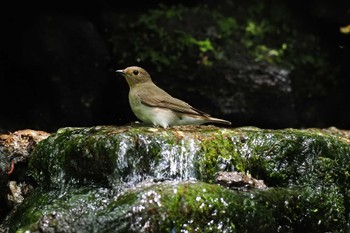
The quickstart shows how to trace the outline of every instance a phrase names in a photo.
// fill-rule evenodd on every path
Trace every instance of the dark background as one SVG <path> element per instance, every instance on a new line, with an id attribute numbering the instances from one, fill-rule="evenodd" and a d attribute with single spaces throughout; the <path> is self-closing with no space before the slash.
<path id="1" fill-rule="evenodd" d="M 122 125 L 136 120 L 129 107 L 127 98 L 128 88 L 126 81 L 115 75 L 114 71 L 132 65 L 138 65 L 148 70 L 156 83 L 173 95 L 214 116 L 232 121 L 234 127 L 249 125 L 266 128 L 303 127 L 328 127 L 333 126 L 346 129 L 350 128 L 348 117 L 350 112 L 349 84 L 350 34 L 340 32 L 339 28 L 350 24 L 350 1 L 299 1 L 287 2 L 267 1 L 193 1 L 189 4 L 185 1 L 168 2 L 156 1 L 139 2 L 133 1 L 64 2 L 56 1 L 44 4 L 22 3 L 13 3 L 1 9 L 0 70 L 1 103 L 0 120 L 0 130 L 4 132 L 27 128 L 53 131 L 65 126 Z M 265 47 L 280 49 L 283 41 L 289 46 L 282 54 L 272 58 L 260 56 Z M 214 48 L 207 51 L 193 40 L 182 42 L 188 35 L 202 41 L 209 38 Z M 219 20 L 230 18 L 235 20 L 226 34 L 222 26 L 219 31 Z M 248 19 L 262 28 L 252 33 L 247 30 Z M 165 15 L 175 11 L 176 17 Z"/>

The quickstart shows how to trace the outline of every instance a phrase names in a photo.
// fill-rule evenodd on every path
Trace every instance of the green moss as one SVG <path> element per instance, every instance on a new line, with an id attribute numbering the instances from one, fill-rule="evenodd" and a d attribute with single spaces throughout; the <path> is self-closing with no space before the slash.
<path id="1" fill-rule="evenodd" d="M 299 184 L 313 177 L 317 180 L 324 177 L 322 174 L 327 174 L 327 180 L 331 181 L 335 177 L 347 179 L 349 166 L 339 170 L 339 167 L 343 167 L 350 155 L 350 151 L 348 143 L 344 142 L 335 136 L 327 134 L 305 130 L 258 130 L 245 128 L 236 130 L 234 133 L 230 132 L 226 132 L 211 139 L 201 142 L 201 148 L 202 156 L 199 160 L 199 171 L 201 179 L 213 182 L 216 172 L 224 170 L 228 171 L 233 170 L 251 173 L 255 178 L 263 179 L 270 185 L 287 186 L 293 184 Z M 336 174 L 341 171 L 342 175 Z"/>
<path id="2" fill-rule="evenodd" d="M 136 201 L 133 205 L 123 205 L 118 208 L 112 210 L 106 215 L 113 216 L 120 216 L 120 219 L 116 219 L 109 222 L 109 231 L 123 231 L 127 229 L 132 232 L 148 231 L 151 232 L 180 232 L 187 231 L 191 232 L 203 230 L 204 226 L 207 232 L 251 232 L 254 230 L 259 230 L 259 232 L 267 232 L 268 228 L 274 226 L 273 217 L 269 214 L 273 213 L 263 206 L 258 204 L 244 194 L 233 192 L 219 186 L 206 184 L 199 182 L 172 182 L 153 186 L 136 191 L 138 197 Z M 124 229 L 120 229 L 120 223 L 124 223 Z M 256 225 L 248 224 L 252 222 L 256 223 Z M 121 211 L 123 215 L 119 214 Z"/>
<path id="3" fill-rule="evenodd" d="M 99 131 L 93 128 L 87 129 L 68 129 L 62 130 L 51 136 L 46 140 L 38 145 L 30 162 L 30 169 L 34 178 L 42 185 L 61 185 L 69 181 L 65 178 L 69 176 L 72 183 L 87 180 L 94 180 L 104 182 L 108 179 L 108 175 L 114 171 L 116 164 L 116 155 L 114 151 L 119 148 L 115 146 L 120 140 L 119 136 L 105 140 L 104 131 Z"/>
<path id="4" fill-rule="evenodd" d="M 168 169 L 166 162 L 169 160 L 167 151 L 170 151 L 170 155 L 179 151 L 181 147 L 173 145 L 177 142 L 176 136 L 172 134 L 164 134 L 164 132 L 154 133 L 147 130 L 148 128 L 133 128 L 128 129 L 124 128 L 108 127 L 91 127 L 93 128 L 70 129 L 62 129 L 56 134 L 54 134 L 38 145 L 34 152 L 31 160 L 29 166 L 30 171 L 35 180 L 42 186 L 49 187 L 63 187 L 70 184 L 98 183 L 113 186 L 127 182 L 138 182 L 148 176 L 157 176 L 156 172 L 161 172 L 154 168 L 164 169 Z M 169 172 L 165 171 L 167 176 Z"/>
<path id="5" fill-rule="evenodd" d="M 250 128 L 245 128 L 233 130 L 209 130 L 203 127 L 199 138 L 190 140 L 197 132 L 187 131 L 178 139 L 177 130 L 171 131 L 158 130 L 154 132 L 149 131 L 145 128 L 124 129 L 109 127 L 94 127 L 92 128 L 68 130 L 53 135 L 38 145 L 30 162 L 30 169 L 35 179 L 43 186 L 53 186 L 57 187 L 67 184 L 97 182 L 103 184 L 113 185 L 127 182 L 136 178 L 135 182 L 141 181 L 148 176 L 159 178 L 181 177 L 186 178 L 195 177 L 210 183 L 214 182 L 216 173 L 220 171 L 237 171 L 249 173 L 255 178 L 262 179 L 270 186 L 287 187 L 291 185 L 298 185 L 308 182 L 329 184 L 333 182 L 343 186 L 349 181 L 349 167 L 347 162 L 350 155 L 348 143 L 337 136 L 311 130 L 262 130 Z"/>
<path id="6" fill-rule="evenodd" d="M 38 191 L 25 200 L 23 204 L 4 221 L 9 227 L 9 232 L 24 232 L 28 231 L 35 232 L 41 231 L 46 232 L 54 231 L 55 232 L 91 232 L 94 228 L 93 224 L 97 224 L 95 214 L 100 210 L 104 208 L 108 202 L 112 192 L 106 190 L 106 189 L 94 187 L 83 187 L 85 188 L 71 189 L 62 193 L 58 190 L 41 192 Z M 84 224 L 85 222 L 89 222 L 89 224 Z"/>
<path id="7" fill-rule="evenodd" d="M 311 188 L 296 189 L 274 188 L 265 191 L 239 192 L 231 191 L 222 187 L 201 182 L 183 182 L 174 181 L 158 184 L 146 183 L 135 188 L 125 190 L 117 195 L 110 189 L 103 189 L 95 187 L 72 189 L 64 193 L 54 191 L 35 194 L 25 201 L 18 211 L 7 220 L 10 227 L 10 232 L 23 232 L 27 230 L 36 231 L 62 231 L 66 230 L 84 232 L 168 232 L 197 231 L 205 228 L 207 232 L 297 232 L 301 230 L 309 232 L 342 232 L 346 227 L 345 210 L 342 206 L 343 200 L 340 195 L 333 195 L 335 186 L 315 190 Z"/>
<path id="8" fill-rule="evenodd" d="M 275 217 L 279 231 L 284 232 L 297 232 L 301 231 L 310 232 L 323 232 L 327 231 L 334 232 L 343 232 L 346 227 L 346 223 L 345 216 L 346 212 L 342 206 L 343 200 L 341 195 L 334 195 L 334 186 L 328 188 L 316 190 L 312 188 L 292 189 L 279 188 L 275 189 L 270 189 L 265 192 L 260 192 L 256 193 L 255 200 L 261 204 L 263 204 L 269 209 L 273 211 L 272 215 Z"/>
<path id="9" fill-rule="evenodd" d="M 243 151 L 236 149 L 243 145 L 241 144 L 244 142 L 238 141 L 233 142 L 231 138 L 227 135 L 214 135 L 214 138 L 210 138 L 210 140 L 206 140 L 201 143 L 201 153 L 198 162 L 198 166 L 199 176 L 201 180 L 212 183 L 214 180 L 216 173 L 221 170 L 234 170 L 244 172 L 246 171 L 246 164 L 244 156 L 240 153 Z"/>

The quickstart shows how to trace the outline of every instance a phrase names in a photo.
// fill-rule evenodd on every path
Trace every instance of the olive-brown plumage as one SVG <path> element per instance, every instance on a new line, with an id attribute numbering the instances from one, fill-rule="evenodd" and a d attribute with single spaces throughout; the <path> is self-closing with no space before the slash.
<path id="1" fill-rule="evenodd" d="M 129 93 L 129 100 L 130 106 L 135 115 L 143 122 L 157 126 L 161 126 L 165 128 L 170 126 L 181 125 L 198 125 L 206 123 L 210 123 L 231 124 L 231 122 L 225 120 L 212 117 L 208 114 L 196 109 L 187 103 L 179 99 L 173 97 L 153 83 L 149 74 L 142 67 L 132 66 L 121 70 L 117 70 L 116 72 L 124 76 L 130 88 Z"/>

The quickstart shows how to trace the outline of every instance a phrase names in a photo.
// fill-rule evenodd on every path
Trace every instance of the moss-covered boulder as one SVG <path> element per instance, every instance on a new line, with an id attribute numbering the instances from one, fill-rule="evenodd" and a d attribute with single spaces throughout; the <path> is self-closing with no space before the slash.
<path id="1" fill-rule="evenodd" d="M 350 149 L 348 134 L 333 129 L 323 130 L 312 129 L 304 130 L 287 129 L 281 130 L 264 130 L 252 127 L 232 129 L 211 126 L 160 128 L 99 126 L 88 128 L 64 128 L 38 144 L 32 155 L 28 172 L 37 183 L 37 190 L 4 220 L 2 226 L 12 232 L 18 231 L 67 232 L 191 232 L 196 230 L 210 232 L 297 232 L 302 230 L 310 232 L 347 232 L 349 219 Z M 221 171 L 238 171 L 263 180 L 269 188 L 265 190 L 253 190 L 249 192 L 241 192 L 233 191 L 216 184 L 215 175 Z"/>
<path id="2" fill-rule="evenodd" d="M 332 207 L 333 203 L 322 202 L 314 197 L 311 190 L 299 190 L 280 188 L 275 188 L 260 192 L 234 192 L 220 186 L 199 182 L 183 182 L 174 181 L 158 184 L 143 184 L 138 187 L 126 190 L 122 194 L 117 194 L 112 190 L 94 187 L 90 187 L 71 189 L 64 193 L 56 191 L 35 193 L 19 208 L 7 223 L 11 226 L 11 232 L 18 228 L 17 232 L 155 232 L 293 232 L 323 232 L 327 230 L 342 232 L 345 227 L 345 220 L 339 209 Z"/>

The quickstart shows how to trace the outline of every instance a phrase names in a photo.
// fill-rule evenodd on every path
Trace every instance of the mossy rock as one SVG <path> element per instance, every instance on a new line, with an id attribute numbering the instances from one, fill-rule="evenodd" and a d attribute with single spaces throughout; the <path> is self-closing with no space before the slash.
<path id="1" fill-rule="evenodd" d="M 349 193 L 350 149 L 348 136 L 340 131 L 311 129 L 303 130 L 290 129 L 278 130 L 265 130 L 251 127 L 241 128 L 219 128 L 212 126 L 190 126 L 168 128 L 98 126 L 89 128 L 64 128 L 38 144 L 30 160 L 29 172 L 38 185 L 37 191 L 7 217 L 3 225 L 13 232 L 17 229 L 37 231 L 88 232 L 171 232 L 192 231 L 196 229 L 209 232 L 297 232 L 303 229 L 312 232 L 347 232 L 350 212 Z M 220 171 L 239 171 L 265 181 L 269 189 L 246 192 L 236 192 L 215 184 L 216 173 Z M 226 204 L 221 201 L 221 196 Z"/>
<path id="2" fill-rule="evenodd" d="M 94 182 L 107 184 L 114 186 L 115 182 L 128 182 L 133 179 L 136 183 L 150 177 L 161 179 L 177 178 L 184 179 L 196 178 L 211 183 L 215 180 L 215 174 L 219 171 L 229 171 L 233 170 L 249 173 L 256 178 L 263 179 L 271 186 L 286 186 L 302 184 L 306 181 L 310 184 L 310 177 L 322 178 L 325 172 L 329 173 L 325 182 L 332 182 L 341 178 L 345 181 L 348 177 L 349 167 L 347 163 L 350 151 L 348 139 L 338 134 L 333 134 L 326 131 L 312 129 L 306 130 L 287 129 L 283 130 L 264 130 L 252 127 L 231 129 L 210 126 L 188 127 L 176 127 L 169 129 L 142 127 L 124 127 L 99 126 L 90 128 L 63 128 L 38 145 L 30 162 L 30 170 L 33 176 L 41 186 L 59 187 L 64 183 L 79 183 Z"/>
<path id="3" fill-rule="evenodd" d="M 188 182 L 171 181 L 158 184 L 146 183 L 125 191 L 116 195 L 115 190 L 95 187 L 73 188 L 63 193 L 56 190 L 47 192 L 39 192 L 32 195 L 6 222 L 10 227 L 10 232 L 72 232 L 213 232 L 322 232 L 326 231 L 335 232 L 344 232 L 346 220 L 343 214 L 344 209 L 334 207 L 338 203 L 320 202 L 321 195 L 314 196 L 313 190 L 305 190 L 278 188 L 272 188 L 266 191 L 240 192 L 235 192 L 219 186 L 196 181 Z"/>

